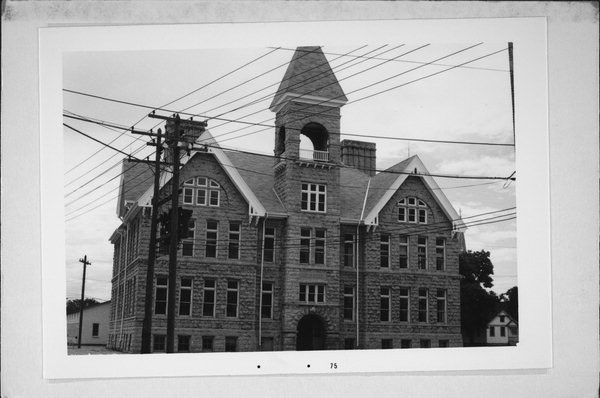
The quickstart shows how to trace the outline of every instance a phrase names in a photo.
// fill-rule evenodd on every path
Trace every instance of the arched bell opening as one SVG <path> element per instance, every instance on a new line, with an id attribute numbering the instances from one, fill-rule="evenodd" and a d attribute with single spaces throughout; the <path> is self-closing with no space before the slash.
<path id="1" fill-rule="evenodd" d="M 328 153 L 329 141 L 329 134 L 325 127 L 320 124 L 314 122 L 310 122 L 303 127 L 300 132 L 300 157 L 302 158 L 319 161 L 328 161 L 329 159 Z"/>

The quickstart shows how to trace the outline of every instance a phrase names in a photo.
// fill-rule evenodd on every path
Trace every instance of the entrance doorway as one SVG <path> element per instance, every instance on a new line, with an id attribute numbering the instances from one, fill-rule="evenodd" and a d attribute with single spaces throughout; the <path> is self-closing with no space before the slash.
<path id="1" fill-rule="evenodd" d="M 325 329 L 323 319 L 315 314 L 305 315 L 298 323 L 297 332 L 297 339 L 296 350 L 300 351 L 309 350 L 325 350 Z"/>

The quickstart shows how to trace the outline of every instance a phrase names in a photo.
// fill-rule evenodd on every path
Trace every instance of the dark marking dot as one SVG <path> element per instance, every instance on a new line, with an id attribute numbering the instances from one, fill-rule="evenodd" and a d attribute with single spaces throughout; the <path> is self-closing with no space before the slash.
<path id="1" fill-rule="evenodd" d="M 256 367 L 260 369 L 262 367 L 260 365 L 256 365 L 258 366 Z"/>
<path id="2" fill-rule="evenodd" d="M 310 364 L 307 364 L 307 368 L 310 368 Z"/>

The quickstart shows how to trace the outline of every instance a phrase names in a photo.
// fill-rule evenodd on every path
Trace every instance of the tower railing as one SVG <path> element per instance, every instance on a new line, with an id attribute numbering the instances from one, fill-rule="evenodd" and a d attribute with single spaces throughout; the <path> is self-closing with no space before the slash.
<path id="1" fill-rule="evenodd" d="M 300 149 L 299 152 L 299 156 L 301 159 L 317 161 L 321 162 L 325 162 L 329 161 L 329 152 L 327 151 L 314 150 Z"/>

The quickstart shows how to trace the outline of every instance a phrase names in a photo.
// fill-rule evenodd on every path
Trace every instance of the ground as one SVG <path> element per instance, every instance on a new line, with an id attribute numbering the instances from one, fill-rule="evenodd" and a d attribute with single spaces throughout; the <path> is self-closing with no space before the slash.
<path id="1" fill-rule="evenodd" d="M 86 355 L 95 354 L 93 355 L 102 354 L 123 354 L 123 352 L 110 350 L 103 346 L 88 346 L 82 345 L 81 349 L 76 346 L 68 346 L 68 355 Z"/>

